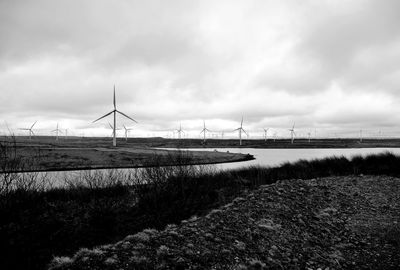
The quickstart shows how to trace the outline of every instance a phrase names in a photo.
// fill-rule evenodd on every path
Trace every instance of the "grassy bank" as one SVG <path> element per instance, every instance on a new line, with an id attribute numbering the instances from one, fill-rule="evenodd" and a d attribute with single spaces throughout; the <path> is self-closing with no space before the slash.
<path id="1" fill-rule="evenodd" d="M 117 241 L 129 234 L 133 234 L 146 228 L 160 229 L 171 223 L 177 223 L 193 215 L 201 215 L 216 207 L 223 205 L 250 189 L 282 179 L 306 179 L 326 176 L 360 174 L 382 174 L 400 176 L 400 157 L 385 152 L 385 154 L 347 159 L 342 156 L 310 161 L 302 161 L 273 168 L 255 167 L 226 171 L 215 171 L 212 166 L 184 166 L 178 164 L 186 164 L 190 156 L 179 155 L 173 158 L 176 166 L 147 168 L 127 174 L 109 174 L 98 180 L 100 176 L 88 178 L 84 182 L 72 183 L 69 188 L 48 190 L 21 188 L 15 188 L 0 195 L 0 248 L 4 251 L 0 254 L 0 269 L 43 269 L 53 256 L 71 255 L 80 247 L 91 247 Z"/>

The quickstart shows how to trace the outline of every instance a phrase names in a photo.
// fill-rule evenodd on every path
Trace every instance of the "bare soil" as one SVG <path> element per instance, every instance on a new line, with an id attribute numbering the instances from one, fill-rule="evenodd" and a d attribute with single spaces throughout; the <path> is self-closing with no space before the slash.
<path id="1" fill-rule="evenodd" d="M 263 186 L 223 207 L 212 211 L 206 216 L 183 221 L 180 225 L 169 225 L 163 232 L 149 229 L 134 235 L 128 236 L 122 241 L 90 250 L 82 249 L 72 258 L 63 257 L 53 259 L 50 269 L 400 269 L 400 179 L 387 176 L 361 176 L 332 177 L 309 180 L 284 180 L 268 186 Z"/>

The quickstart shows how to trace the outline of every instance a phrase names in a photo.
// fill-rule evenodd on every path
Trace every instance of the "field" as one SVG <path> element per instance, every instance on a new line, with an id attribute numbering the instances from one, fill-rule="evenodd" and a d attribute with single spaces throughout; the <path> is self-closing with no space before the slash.
<path id="1" fill-rule="evenodd" d="M 109 139 L 99 138 L 76 138 L 72 137 L 67 140 L 61 140 L 56 142 L 53 138 L 43 137 L 37 137 L 32 140 L 22 137 L 16 137 L 2 140 L 17 151 L 15 155 L 24 158 L 23 164 L 29 164 L 29 166 L 21 166 L 15 165 L 12 169 L 5 166 L 0 166 L 0 172 L 46 171 L 56 171 L 86 169 L 125 168 L 132 168 L 158 166 L 173 165 L 171 155 L 175 155 L 180 150 L 170 150 L 156 149 L 158 139 L 134 139 L 129 142 L 121 141 L 116 148 L 111 147 L 111 143 Z M 217 152 L 192 151 L 191 154 L 190 164 L 205 164 L 216 163 L 235 162 L 253 159 L 253 156 L 235 153 Z M 179 148 L 179 144 L 175 146 Z"/>

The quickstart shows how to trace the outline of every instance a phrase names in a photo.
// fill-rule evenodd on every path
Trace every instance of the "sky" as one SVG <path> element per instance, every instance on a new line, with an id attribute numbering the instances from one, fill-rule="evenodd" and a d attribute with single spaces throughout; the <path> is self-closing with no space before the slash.
<path id="1" fill-rule="evenodd" d="M 0 131 L 23 135 L 27 132 L 18 129 L 31 126 L 36 120 L 35 133 L 43 135 L 49 134 L 59 122 L 60 129 L 68 129 L 70 135 L 111 136 L 108 122 L 112 123 L 112 116 L 93 123 L 92 122 L 113 109 L 112 98 L 114 84 L 116 89 L 117 108 L 137 121 L 133 122 L 121 116 L 117 117 L 117 128 L 132 127 L 131 136 L 172 136 L 180 124 L 188 137 L 199 137 L 204 121 L 215 137 L 224 130 L 226 136 L 238 136 L 232 131 L 239 127 L 243 115 L 243 128 L 254 138 L 262 137 L 264 128 L 270 128 L 269 136 L 290 136 L 289 130 L 296 122 L 295 129 L 299 137 L 309 133 L 318 136 L 356 137 L 361 129 L 368 136 L 398 136 L 400 129 L 400 0 L 303 0 L 190 1 L 186 0 L 154 1 L 59 0 L 0 0 Z"/>

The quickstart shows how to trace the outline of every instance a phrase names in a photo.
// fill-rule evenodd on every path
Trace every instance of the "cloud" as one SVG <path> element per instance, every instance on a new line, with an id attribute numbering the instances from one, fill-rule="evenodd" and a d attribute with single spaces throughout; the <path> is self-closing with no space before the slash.
<path id="1" fill-rule="evenodd" d="M 327 1 L 229 1 L 120 1 L 113 3 L 106 1 L 0 1 L 0 103 L 0 118 L 8 121 L 15 127 L 40 118 L 43 128 L 57 121 L 63 121 L 73 128 L 94 132 L 106 122 L 93 126 L 90 122 L 112 109 L 112 87 L 116 84 L 118 108 L 138 119 L 141 124 L 136 126 L 145 134 L 156 130 L 173 129 L 182 120 L 191 130 L 201 126 L 203 118 L 215 127 L 233 125 L 244 115 L 248 129 L 260 130 L 261 125 L 284 129 L 295 121 L 301 129 L 322 126 L 349 130 L 356 126 L 391 126 L 396 129 L 399 98 L 400 69 L 398 61 L 400 55 L 399 2 L 394 0 L 385 1 L 359 0 L 349 2 Z"/>

